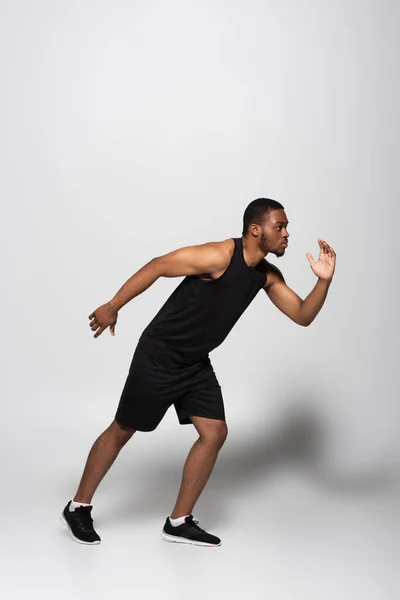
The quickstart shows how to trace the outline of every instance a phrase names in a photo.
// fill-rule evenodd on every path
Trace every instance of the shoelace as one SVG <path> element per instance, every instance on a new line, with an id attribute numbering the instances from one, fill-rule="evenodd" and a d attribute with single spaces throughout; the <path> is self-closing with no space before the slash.
<path id="1" fill-rule="evenodd" d="M 190 516 L 186 521 L 187 524 L 190 525 L 200 532 L 204 533 L 204 529 L 203 531 L 198 525 L 199 521 L 198 520 L 194 520 L 192 515 L 190 515 Z"/>
<path id="2" fill-rule="evenodd" d="M 86 506 L 79 506 L 73 511 L 78 518 L 79 524 L 84 531 L 91 531 L 93 528 L 92 523 L 93 525 L 93 520 L 90 514 L 93 506 L 84 507 Z"/>

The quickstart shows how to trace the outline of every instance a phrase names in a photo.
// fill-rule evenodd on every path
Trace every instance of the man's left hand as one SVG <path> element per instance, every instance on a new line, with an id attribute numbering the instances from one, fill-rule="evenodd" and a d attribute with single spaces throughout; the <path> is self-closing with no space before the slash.
<path id="1" fill-rule="evenodd" d="M 322 239 L 317 239 L 320 247 L 320 254 L 318 260 L 314 261 L 312 255 L 306 252 L 306 256 L 309 261 L 312 270 L 316 276 L 323 280 L 331 280 L 333 276 L 335 270 L 336 258 L 336 254 L 332 248 Z"/>

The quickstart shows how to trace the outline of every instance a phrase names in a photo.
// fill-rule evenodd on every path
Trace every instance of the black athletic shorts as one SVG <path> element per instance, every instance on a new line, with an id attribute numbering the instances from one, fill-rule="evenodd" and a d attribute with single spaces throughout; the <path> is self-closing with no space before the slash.
<path id="1" fill-rule="evenodd" d="M 224 404 L 220 386 L 208 356 L 196 362 L 189 361 L 161 340 L 142 336 L 135 350 L 127 377 L 114 419 L 121 425 L 140 431 L 152 431 L 158 426 L 169 407 L 173 404 L 180 424 L 191 424 L 190 416 L 197 416 L 221 420 L 225 420 Z"/>

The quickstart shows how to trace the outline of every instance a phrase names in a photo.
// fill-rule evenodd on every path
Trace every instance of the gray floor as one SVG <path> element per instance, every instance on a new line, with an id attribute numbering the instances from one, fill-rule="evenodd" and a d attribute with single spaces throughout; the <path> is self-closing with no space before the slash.
<path id="1" fill-rule="evenodd" d="M 398 572 L 399 550 L 399 490 L 384 474 L 363 473 L 341 476 L 319 466 L 299 431 L 258 440 L 233 422 L 211 478 L 193 512 L 202 527 L 222 538 L 221 548 L 206 548 L 167 543 L 159 537 L 163 523 L 172 508 L 180 482 L 181 469 L 188 450 L 195 437 L 194 427 L 178 427 L 171 412 L 157 431 L 150 434 L 136 434 L 121 453 L 95 494 L 93 514 L 102 542 L 99 546 L 85 546 L 74 542 L 59 517 L 63 507 L 74 492 L 90 443 L 107 424 L 100 416 L 89 428 L 66 410 L 59 431 L 44 424 L 26 434 L 22 452 L 16 438 L 9 450 L 8 467 L 3 474 L 2 531 L 1 590 L 6 598 L 107 599 L 115 597 L 165 598 L 244 597 L 303 600 L 398 600 L 400 589 Z"/>

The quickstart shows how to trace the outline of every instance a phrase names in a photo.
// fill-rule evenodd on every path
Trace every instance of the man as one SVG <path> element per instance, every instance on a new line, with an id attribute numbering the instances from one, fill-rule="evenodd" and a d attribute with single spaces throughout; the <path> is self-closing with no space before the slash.
<path id="1" fill-rule="evenodd" d="M 108 327 L 114 336 L 118 312 L 130 300 L 146 290 L 160 277 L 185 277 L 142 333 L 136 348 L 114 420 L 95 442 L 90 451 L 77 493 L 64 509 L 62 519 L 78 543 L 99 544 L 101 539 L 93 527 L 91 500 L 97 487 L 122 448 L 136 431 L 153 431 L 158 425 L 169 408 L 173 403 L 180 424 L 193 424 L 199 435 L 185 462 L 181 485 L 175 506 L 162 528 L 162 537 L 169 541 L 219 547 L 221 539 L 201 529 L 193 518 L 192 511 L 212 471 L 219 451 L 228 435 L 221 390 L 209 358 L 209 352 L 219 346 L 259 291 L 263 289 L 278 309 L 299 325 L 307 326 L 313 321 L 323 305 L 335 270 L 336 254 L 324 240 L 319 240 L 320 254 L 317 262 L 307 253 L 310 266 L 318 280 L 314 288 L 304 301 L 287 286 L 280 270 L 264 258 L 270 252 L 281 258 L 288 245 L 288 222 L 283 206 L 274 200 L 259 198 L 250 203 L 244 212 L 242 237 L 185 247 L 153 259 L 132 276 L 109 302 L 99 307 L 89 317 L 95 339 Z"/>

